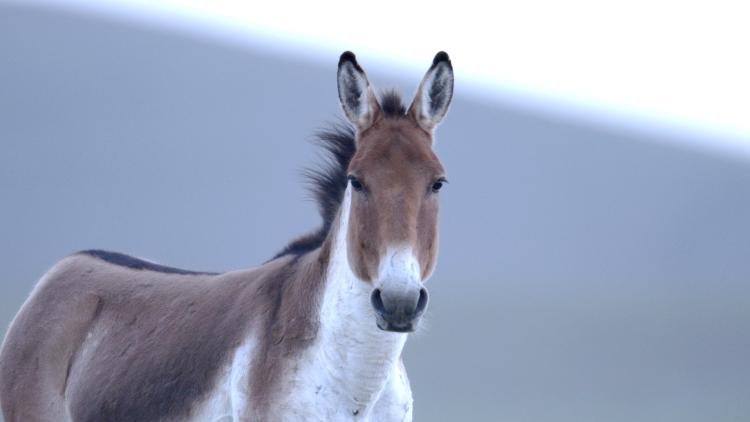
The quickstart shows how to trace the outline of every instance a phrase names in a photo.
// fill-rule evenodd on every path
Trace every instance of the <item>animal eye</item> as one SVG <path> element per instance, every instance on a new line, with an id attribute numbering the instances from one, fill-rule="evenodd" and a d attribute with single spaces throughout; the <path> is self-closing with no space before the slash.
<path id="1" fill-rule="evenodd" d="M 348 179 L 351 184 L 352 188 L 358 191 L 362 191 L 363 187 L 360 181 L 355 177 L 350 175 L 349 177 L 348 175 Z"/>
<path id="2" fill-rule="evenodd" d="M 437 193 L 443 186 L 443 185 L 448 181 L 442 178 L 433 183 L 433 184 L 431 188 L 433 192 Z"/>
<path id="3" fill-rule="evenodd" d="M 448 181 L 443 178 L 441 178 L 436 181 L 436 182 L 432 184 L 432 191 L 436 193 L 444 186 L 442 185 L 448 182 Z"/>

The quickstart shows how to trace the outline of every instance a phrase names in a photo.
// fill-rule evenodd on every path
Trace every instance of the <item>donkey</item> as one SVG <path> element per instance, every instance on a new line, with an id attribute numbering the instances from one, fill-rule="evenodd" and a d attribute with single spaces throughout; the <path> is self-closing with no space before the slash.
<path id="1" fill-rule="evenodd" d="M 342 125 L 319 135 L 320 144 L 332 155 L 328 168 L 312 173 L 323 222 L 321 229 L 293 241 L 271 260 L 252 269 L 213 274 L 171 268 L 114 252 L 88 249 L 62 259 L 43 276 L 12 322 L 0 352 L 0 404 L 6 421 L 294 421 L 408 421 L 412 419 L 412 394 L 401 356 L 408 333 L 416 329 L 429 300 L 424 284 L 435 268 L 438 245 L 438 192 L 445 182 L 445 172 L 432 147 L 433 131 L 446 113 L 453 93 L 453 69 L 447 53 L 436 54 L 408 110 L 395 92 L 386 92 L 379 100 L 353 53 L 344 52 L 339 59 L 337 78 L 340 103 L 352 127 Z"/>

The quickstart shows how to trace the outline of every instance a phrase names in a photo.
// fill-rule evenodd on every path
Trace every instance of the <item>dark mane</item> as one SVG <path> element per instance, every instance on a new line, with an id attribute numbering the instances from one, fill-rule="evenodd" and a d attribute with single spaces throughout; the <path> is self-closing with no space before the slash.
<path id="1" fill-rule="evenodd" d="M 406 109 L 404 105 L 401 97 L 399 93 L 395 90 L 388 90 L 383 92 L 381 100 L 381 108 L 386 118 L 400 117 L 404 117 L 406 114 Z"/>
<path id="2" fill-rule="evenodd" d="M 289 254 L 300 255 L 315 249 L 322 245 L 327 236 L 343 198 L 347 183 L 346 179 L 348 166 L 356 150 L 354 130 L 348 125 L 342 124 L 337 124 L 317 133 L 314 142 L 325 150 L 328 154 L 326 161 L 322 167 L 306 170 L 304 174 L 310 186 L 323 221 L 320 228 L 291 242 L 281 251 L 275 255 L 273 259 Z"/>
<path id="3" fill-rule="evenodd" d="M 304 175 L 309 184 L 323 221 L 319 229 L 295 239 L 275 255 L 272 259 L 287 255 L 301 255 L 320 247 L 328 235 L 342 201 L 347 184 L 346 177 L 349 164 L 356 151 L 354 130 L 350 125 L 341 123 L 332 125 L 329 129 L 317 132 L 313 142 L 322 147 L 328 154 L 323 167 L 305 170 Z M 387 90 L 382 93 L 381 100 L 381 108 L 386 118 L 397 118 L 406 116 L 406 109 L 398 92 L 394 90 Z"/>

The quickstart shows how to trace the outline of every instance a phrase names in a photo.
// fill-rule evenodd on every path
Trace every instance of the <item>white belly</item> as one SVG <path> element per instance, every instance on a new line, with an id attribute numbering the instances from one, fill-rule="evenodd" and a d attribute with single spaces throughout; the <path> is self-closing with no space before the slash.
<path id="1" fill-rule="evenodd" d="M 192 411 L 188 420 L 192 422 L 236 422 L 249 420 L 241 416 L 250 414 L 249 391 L 248 392 L 250 368 L 255 344 L 253 339 L 248 339 L 236 350 L 233 358 L 229 364 L 222 368 L 213 391 Z"/>

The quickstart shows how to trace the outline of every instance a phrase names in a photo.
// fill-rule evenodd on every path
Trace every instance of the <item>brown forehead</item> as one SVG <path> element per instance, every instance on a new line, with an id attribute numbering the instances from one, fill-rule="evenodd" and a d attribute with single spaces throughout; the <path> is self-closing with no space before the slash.
<path id="1" fill-rule="evenodd" d="M 442 165 L 433 150 L 431 136 L 410 119 L 404 118 L 396 119 L 382 119 L 364 132 L 359 134 L 357 141 L 357 150 L 348 169 L 354 172 L 371 172 L 376 174 L 389 173 L 402 173 L 408 170 L 413 170 L 432 176 L 441 176 L 444 172 Z"/>

